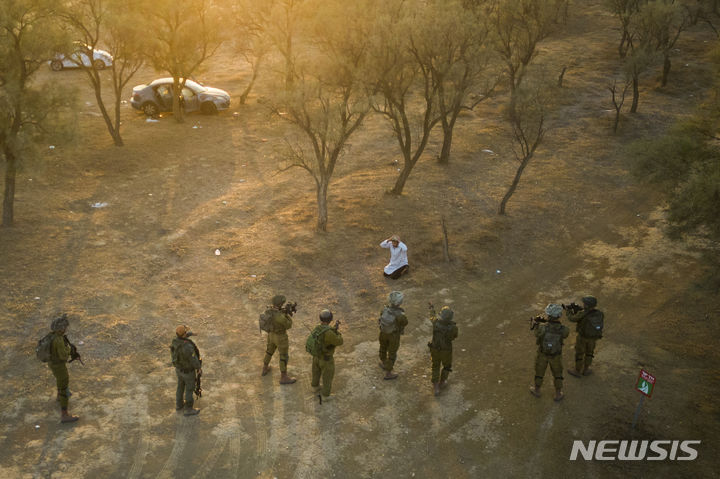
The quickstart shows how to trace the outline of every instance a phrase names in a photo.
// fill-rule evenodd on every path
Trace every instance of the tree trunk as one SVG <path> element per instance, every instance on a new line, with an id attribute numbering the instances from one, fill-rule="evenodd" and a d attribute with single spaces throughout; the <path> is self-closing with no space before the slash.
<path id="1" fill-rule="evenodd" d="M 453 136 L 453 128 L 449 125 L 443 124 L 443 142 L 441 151 L 439 159 L 439 163 L 440 163 L 445 165 L 449 163 L 450 154 Z"/>
<path id="2" fill-rule="evenodd" d="M 292 87 L 294 80 L 294 67 L 292 55 L 293 39 L 291 34 L 288 34 L 286 40 L 285 63 L 285 88 L 288 92 Z"/>
<path id="3" fill-rule="evenodd" d="M 627 48 L 625 46 L 626 40 L 628 36 L 627 31 L 623 31 L 620 43 L 618 47 L 618 53 L 620 58 L 623 59 L 625 58 L 627 52 Z"/>
<path id="4" fill-rule="evenodd" d="M 184 123 L 184 118 L 183 114 L 184 112 L 182 92 L 179 79 L 174 77 L 173 84 L 173 113 L 175 120 L 179 123 Z"/>
<path id="5" fill-rule="evenodd" d="M 242 93 L 240 97 L 239 104 L 245 105 L 248 96 L 252 89 L 257 78 L 260 66 L 260 61 L 258 60 L 257 64 L 253 65 L 253 70 L 251 79 L 249 83 L 245 89 Z"/>
<path id="6" fill-rule="evenodd" d="M 317 184 L 317 192 L 316 190 L 317 198 L 318 213 L 317 224 L 317 230 L 325 233 L 328 221 L 327 200 L 328 180 L 324 179 L 321 179 L 320 183 Z"/>
<path id="7" fill-rule="evenodd" d="M 115 146 L 119 147 L 124 146 L 124 143 L 121 136 L 120 131 L 121 122 L 120 117 L 120 109 L 121 101 L 120 97 L 116 96 L 115 101 L 115 123 L 116 127 L 114 128 L 114 132 L 111 132 Z"/>
<path id="8" fill-rule="evenodd" d="M 522 173 L 532 157 L 532 155 L 528 155 L 527 157 L 523 158 L 517 170 L 513 181 L 501 202 L 498 213 L 500 215 L 505 215 L 506 205 L 512 195 L 515 191 L 519 183 Z"/>
<path id="9" fill-rule="evenodd" d="M 119 100 L 116 96 L 116 101 L 115 105 L 116 109 L 116 117 L 117 121 L 115 125 L 113 125 L 113 121 L 105 107 L 102 95 L 101 81 L 98 72 L 91 66 L 88 74 L 91 78 L 91 82 L 95 90 L 96 102 L 99 108 L 109 133 L 113 139 L 115 146 L 123 146 L 123 143 L 119 133 Z"/>
<path id="10" fill-rule="evenodd" d="M 661 87 L 665 87 L 667 83 L 669 74 L 671 67 L 671 61 L 668 53 L 664 55 L 663 72 L 662 71 Z"/>
<path id="11" fill-rule="evenodd" d="M 444 215 L 441 218 L 441 223 L 443 235 L 443 252 L 445 260 L 448 264 L 451 260 L 449 252 L 449 243 L 447 229 Z"/>
<path id="12" fill-rule="evenodd" d="M 173 102 L 173 114 L 176 122 L 180 123 L 184 123 L 184 117 L 183 112 L 182 99 L 181 95 L 175 95 Z"/>
<path id="13" fill-rule="evenodd" d="M 631 106 L 630 111 L 632 113 L 636 113 L 637 111 L 639 99 L 639 82 L 638 77 L 639 76 L 635 75 L 632 80 L 633 92 L 633 97 Z"/>
<path id="14" fill-rule="evenodd" d="M 561 72 L 558 77 L 558 80 L 557 84 L 558 88 L 562 88 L 563 84 L 564 74 L 565 74 L 567 70 L 567 66 L 563 66 Z"/>
<path id="15" fill-rule="evenodd" d="M 5 186 L 3 204 L 2 227 L 12 227 L 14 220 L 14 201 L 16 177 L 16 157 L 10 146 L 6 144 L 3 149 L 6 160 L 5 179 Z"/>
<path id="16" fill-rule="evenodd" d="M 410 174 L 414 164 L 406 161 L 403 169 L 398 177 L 394 186 L 390 193 L 391 194 L 398 196 L 402 194 L 405 184 Z"/>

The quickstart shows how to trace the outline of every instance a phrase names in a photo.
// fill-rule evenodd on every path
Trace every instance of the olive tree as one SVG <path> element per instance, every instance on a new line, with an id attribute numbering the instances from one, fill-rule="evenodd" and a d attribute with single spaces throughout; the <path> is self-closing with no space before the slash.
<path id="1" fill-rule="evenodd" d="M 379 13 L 373 26 L 373 32 L 370 38 L 369 54 L 373 59 L 372 68 L 368 76 L 368 86 L 373 95 L 373 109 L 387 120 L 398 143 L 403 159 L 403 165 L 390 194 L 401 195 L 408 177 L 425 150 L 433 127 L 440 121 L 441 117 L 438 107 L 438 86 L 433 77 L 430 65 L 419 61 L 413 50 L 413 39 L 418 38 L 422 31 L 422 17 L 427 13 L 420 1 L 416 9 L 412 9 L 402 0 L 385 2 L 383 11 Z"/>
<path id="2" fill-rule="evenodd" d="M 474 109 L 479 103 L 486 99 L 499 80 L 499 70 L 490 62 L 493 58 L 489 40 L 488 1 L 478 4 L 472 9 L 466 9 L 461 1 L 436 0 L 428 3 L 426 12 L 416 20 L 410 46 L 411 52 L 423 71 L 428 71 L 437 96 L 436 106 L 443 132 L 443 142 L 439 159 L 440 163 L 449 163 L 454 127 L 461 111 Z"/>
<path id="3" fill-rule="evenodd" d="M 151 3 L 144 3 L 144 13 L 152 23 L 152 35 L 147 55 L 154 67 L 159 71 L 167 72 L 173 79 L 173 114 L 177 122 L 184 122 L 182 93 L 186 80 L 195 74 L 216 51 L 223 41 L 224 22 L 222 6 L 218 0 L 155 0 Z"/>
<path id="4" fill-rule="evenodd" d="M 330 181 L 349 139 L 359 128 L 371 107 L 363 82 L 367 59 L 366 36 L 367 31 L 363 22 L 362 7 L 365 3 L 357 3 L 323 10 L 323 19 L 335 20 L 315 33 L 313 40 L 317 53 L 311 61 L 294 63 L 294 79 L 274 102 L 271 107 L 280 117 L 297 127 L 305 141 L 289 142 L 290 152 L 281 169 L 300 168 L 308 172 L 315 182 L 318 213 L 317 218 L 317 230 L 326 232 L 328 219 L 327 197 Z"/>
<path id="5" fill-rule="evenodd" d="M 507 203 L 518 187 L 523 173 L 542 142 L 548 129 L 548 113 L 553 101 L 554 88 L 550 83 L 534 79 L 519 87 L 516 91 L 515 101 L 506 108 L 506 116 L 510 129 L 510 136 L 514 158 L 517 163 L 516 171 L 512 181 L 500 203 L 498 214 L 505 215 Z"/>
<path id="6" fill-rule="evenodd" d="M 682 3 L 671 0 L 652 0 L 643 5 L 634 20 L 635 26 L 642 34 L 648 36 L 647 40 L 657 52 L 661 55 L 663 63 L 661 82 L 661 86 L 666 86 L 671 68 L 671 53 L 682 32 L 690 26 L 693 20 L 691 13 Z"/>
<path id="7" fill-rule="evenodd" d="M 568 0 L 549 0 L 545 1 L 527 0 L 495 0 L 491 18 L 496 50 L 503 63 L 510 91 L 510 109 L 513 109 L 517 91 L 520 87 L 531 63 L 538 53 L 538 44 L 557 30 L 565 13 L 566 4 Z"/>
<path id="8" fill-rule="evenodd" d="M 235 50 L 251 68 L 250 78 L 242 92 L 239 99 L 239 104 L 244 105 L 257 80 L 261 68 L 270 52 L 272 44 L 270 40 L 268 31 L 271 2 L 256 2 L 252 0 L 236 0 L 231 8 L 235 29 L 232 39 Z"/>
<path id="9" fill-rule="evenodd" d="M 49 126 L 62 111 L 62 105 L 68 102 L 68 98 L 63 96 L 56 86 L 39 83 L 36 79 L 38 69 L 54 56 L 55 52 L 61 51 L 67 47 L 67 38 L 56 20 L 57 4 L 54 0 L 4 0 L 0 13 L 0 97 L 0 149 L 5 165 L 2 226 L 9 227 L 13 225 L 17 170 L 21 160 L 31 155 L 34 147 L 42 137 L 58 130 Z"/>
<path id="10" fill-rule="evenodd" d="M 121 132 L 120 107 L 124 89 L 130 80 L 144 63 L 145 38 L 145 18 L 139 11 L 140 0 L 70 0 L 64 4 L 60 16 L 69 26 L 71 34 L 76 41 L 76 47 L 84 49 L 87 56 L 92 59 L 94 50 L 104 44 L 114 58 L 110 70 L 113 92 L 112 113 L 103 98 L 103 80 L 101 72 L 106 66 L 102 61 L 91 61 L 89 66 L 76 57 L 77 65 L 84 70 L 95 93 L 96 102 L 115 145 L 124 146 Z"/>

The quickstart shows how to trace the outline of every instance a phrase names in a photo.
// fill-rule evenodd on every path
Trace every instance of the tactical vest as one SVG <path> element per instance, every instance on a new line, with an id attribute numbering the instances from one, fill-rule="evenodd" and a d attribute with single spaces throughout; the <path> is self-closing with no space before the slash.
<path id="1" fill-rule="evenodd" d="M 452 350 L 452 341 L 453 339 L 452 334 L 455 324 L 453 321 L 436 320 L 433 324 L 433 335 L 430 347 L 440 350 Z"/>
<path id="2" fill-rule="evenodd" d="M 194 352 L 199 361 L 199 351 L 194 343 L 188 339 L 174 338 L 170 347 L 171 351 L 172 363 L 175 367 L 186 371 L 195 369 L 191 361 L 192 352 Z"/>

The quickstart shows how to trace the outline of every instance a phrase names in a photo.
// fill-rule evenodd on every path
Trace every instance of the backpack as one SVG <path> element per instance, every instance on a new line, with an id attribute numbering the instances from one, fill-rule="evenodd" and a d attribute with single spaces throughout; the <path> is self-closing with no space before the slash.
<path id="1" fill-rule="evenodd" d="M 380 331 L 386 334 L 390 334 L 395 333 L 397 329 L 395 313 L 388 307 L 385 307 L 382 312 L 378 321 L 380 327 Z"/>
<path id="2" fill-rule="evenodd" d="M 306 342 L 305 348 L 308 353 L 314 357 L 321 357 L 323 354 L 323 347 L 324 345 L 323 336 L 327 331 L 331 329 L 329 325 L 318 325 L 308 336 Z"/>
<path id="3" fill-rule="evenodd" d="M 558 326 L 548 324 L 546 327 L 540 343 L 540 348 L 542 353 L 550 355 L 556 355 L 561 353 L 562 349 L 562 342 L 563 340 L 562 335 L 563 329 L 561 325 L 556 325 Z"/>
<path id="4" fill-rule="evenodd" d="M 274 328 L 274 315 L 272 309 L 267 309 L 265 312 L 260 314 L 259 319 L 259 327 L 261 331 L 269 332 L 273 332 Z"/>
<path id="5" fill-rule="evenodd" d="M 440 320 L 434 321 L 433 330 L 433 335 L 431 343 L 429 344 L 432 348 L 440 350 L 452 350 L 452 342 L 451 333 L 455 324 L 455 323 L 451 321 L 445 322 Z"/>
<path id="6" fill-rule="evenodd" d="M 584 318 L 583 333 L 582 335 L 588 338 L 592 338 L 597 339 L 602 338 L 602 334 L 604 326 L 604 315 L 601 311 L 596 310 L 592 311 Z"/>
<path id="7" fill-rule="evenodd" d="M 52 344 L 54 337 L 54 332 L 50 332 L 38 341 L 37 347 L 35 348 L 36 354 L 37 359 L 43 362 L 49 362 L 52 356 Z"/>

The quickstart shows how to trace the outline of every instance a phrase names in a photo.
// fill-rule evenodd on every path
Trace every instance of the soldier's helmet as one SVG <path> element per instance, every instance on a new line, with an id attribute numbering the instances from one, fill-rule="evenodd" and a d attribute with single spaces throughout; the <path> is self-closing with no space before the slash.
<path id="1" fill-rule="evenodd" d="M 593 296 L 587 296 L 582 298 L 583 305 L 588 309 L 593 308 L 597 305 L 597 299 Z"/>
<path id="2" fill-rule="evenodd" d="M 51 325 L 51 331 L 65 331 L 69 325 L 69 321 L 66 314 L 61 314 L 63 315 L 52 320 Z"/>
<path id="3" fill-rule="evenodd" d="M 549 317 L 553 318 L 557 318 L 561 317 L 563 309 L 562 309 L 561 305 L 551 303 L 546 306 L 545 311 L 545 312 Z"/>
<path id="4" fill-rule="evenodd" d="M 440 313 L 440 319 L 447 321 L 452 319 L 454 315 L 454 313 L 449 306 L 443 306 Z"/>
<path id="5" fill-rule="evenodd" d="M 286 299 L 287 298 L 283 295 L 275 295 L 271 300 L 272 305 L 279 308 L 280 307 L 285 303 Z"/>
<path id="6" fill-rule="evenodd" d="M 319 317 L 322 322 L 329 322 L 333 319 L 333 315 L 331 311 L 327 309 L 324 309 L 320 312 Z"/>
<path id="7" fill-rule="evenodd" d="M 398 291 L 394 291 L 389 294 L 388 300 L 390 305 L 393 306 L 397 306 L 401 305 L 404 299 L 404 296 L 402 292 Z"/>

